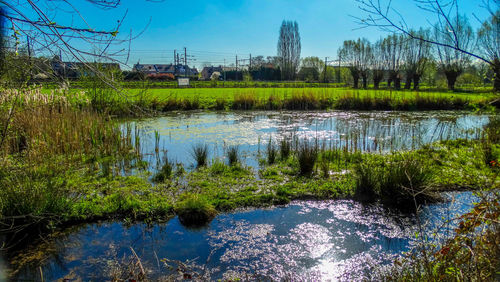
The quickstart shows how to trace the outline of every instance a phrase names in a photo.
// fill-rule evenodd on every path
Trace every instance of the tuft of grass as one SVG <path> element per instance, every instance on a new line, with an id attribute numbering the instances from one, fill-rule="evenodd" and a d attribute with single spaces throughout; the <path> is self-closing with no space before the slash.
<path id="1" fill-rule="evenodd" d="M 291 141 L 287 139 L 284 139 L 280 141 L 280 147 L 279 145 L 280 152 L 280 156 L 282 160 L 287 160 L 289 157 L 291 153 L 292 148 L 292 143 Z"/>
<path id="2" fill-rule="evenodd" d="M 299 174 L 302 176 L 311 176 L 318 157 L 318 150 L 317 146 L 307 141 L 304 141 L 299 144 L 296 152 L 297 158 L 299 165 Z"/>
<path id="3" fill-rule="evenodd" d="M 206 224 L 212 220 L 216 216 L 217 212 L 213 205 L 202 195 L 190 193 L 182 194 L 179 200 L 175 205 L 174 210 L 178 216 L 181 223 L 187 226 L 202 226 Z"/>
<path id="4" fill-rule="evenodd" d="M 239 147 L 237 146 L 230 146 L 227 151 L 227 156 L 230 167 L 231 166 L 237 165 L 239 162 Z"/>
<path id="5" fill-rule="evenodd" d="M 274 164 L 276 162 L 276 158 L 278 153 L 277 149 L 275 145 L 272 141 L 271 137 L 270 136 L 269 141 L 266 149 L 267 153 L 267 163 L 270 165 Z"/>
<path id="6" fill-rule="evenodd" d="M 379 197 L 384 203 L 398 208 L 407 209 L 415 209 L 415 205 L 428 201 L 435 201 L 436 197 L 430 190 L 429 183 L 432 177 L 432 172 L 428 164 L 414 153 L 396 153 L 389 156 L 378 156 L 366 154 L 361 162 L 355 165 L 356 189 L 356 195 L 362 199 L 369 199 L 373 200 L 375 196 Z"/>
<path id="7" fill-rule="evenodd" d="M 175 164 L 166 156 L 165 155 L 164 162 L 161 168 L 153 177 L 153 182 L 159 183 L 164 182 L 171 179 L 173 175 Z"/>
<path id="8" fill-rule="evenodd" d="M 193 145 L 192 149 L 191 154 L 196 163 L 196 168 L 202 167 L 207 165 L 208 153 L 208 145 L 206 144 L 195 144 L 197 145 Z"/>

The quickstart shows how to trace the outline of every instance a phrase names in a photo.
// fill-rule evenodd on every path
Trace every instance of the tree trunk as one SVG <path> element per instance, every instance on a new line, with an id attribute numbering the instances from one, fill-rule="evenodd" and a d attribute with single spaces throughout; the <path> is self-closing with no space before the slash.
<path id="1" fill-rule="evenodd" d="M 387 83 L 387 87 L 390 88 L 392 83 L 392 78 L 388 78 Z"/>
<path id="2" fill-rule="evenodd" d="M 359 80 L 359 76 L 357 75 L 353 75 L 353 86 L 356 90 L 358 88 Z"/>
<path id="3" fill-rule="evenodd" d="M 413 86 L 414 84 L 413 88 L 414 90 L 418 90 L 419 88 L 419 84 L 421 76 L 420 74 L 414 74 L 413 77 Z"/>
<path id="4" fill-rule="evenodd" d="M 381 79 L 377 78 L 374 77 L 374 87 L 375 89 L 379 89 L 379 86 Z"/>
<path id="5" fill-rule="evenodd" d="M 398 76 L 397 75 L 394 79 L 394 88 L 398 90 L 401 88 L 401 78 Z"/>
<path id="6" fill-rule="evenodd" d="M 454 70 L 449 70 L 451 71 L 445 71 L 445 75 L 447 79 L 448 89 L 451 90 L 455 90 L 455 84 L 458 77 L 460 73 L 459 72 Z"/>
<path id="7" fill-rule="evenodd" d="M 364 90 L 365 89 L 367 89 L 367 82 L 368 78 L 367 75 L 363 75 L 362 78 L 362 82 Z"/>
<path id="8" fill-rule="evenodd" d="M 408 90 L 411 89 L 412 80 L 413 78 L 413 74 L 409 73 L 408 73 L 406 77 L 405 86 L 404 88 Z"/>
<path id="9" fill-rule="evenodd" d="M 494 79 L 493 86 L 495 92 L 500 92 L 500 59 L 495 59 L 492 65 L 493 73 L 494 71 L 494 76 L 493 81 Z"/>
<path id="10" fill-rule="evenodd" d="M 378 70 L 374 70 L 373 73 L 374 88 L 377 89 L 379 89 L 379 85 L 382 80 L 384 76 L 383 72 Z"/>

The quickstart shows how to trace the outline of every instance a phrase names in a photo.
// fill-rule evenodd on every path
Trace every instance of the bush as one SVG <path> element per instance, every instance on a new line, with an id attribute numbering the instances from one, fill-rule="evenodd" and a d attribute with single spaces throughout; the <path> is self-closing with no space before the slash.
<path id="1" fill-rule="evenodd" d="M 157 183 L 164 182 L 167 180 L 170 180 L 173 174 L 174 164 L 168 157 L 165 157 L 164 163 L 159 171 L 154 175 L 152 180 Z"/>

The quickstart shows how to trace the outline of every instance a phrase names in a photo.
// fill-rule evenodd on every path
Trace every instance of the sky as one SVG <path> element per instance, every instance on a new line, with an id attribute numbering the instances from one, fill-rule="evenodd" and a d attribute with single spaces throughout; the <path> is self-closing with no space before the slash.
<path id="1" fill-rule="evenodd" d="M 91 5 L 86 1 L 81 0 L 73 2 L 88 24 L 96 29 L 113 29 L 117 22 L 125 15 L 118 37 L 125 37 L 131 32 L 138 37 L 131 41 L 130 48 L 129 65 L 139 62 L 144 63 L 172 63 L 174 49 L 181 51 L 186 47 L 188 55 L 194 60 L 190 63 L 198 67 L 207 62 L 217 65 L 234 63 L 236 55 L 243 59 L 251 55 L 275 56 L 280 26 L 283 20 L 293 20 L 298 22 L 302 48 L 301 57 L 315 56 L 335 59 L 339 48 L 345 40 L 364 37 L 373 42 L 388 34 L 373 27 L 360 29 L 360 25 L 356 23 L 354 17 L 364 15 L 356 1 L 351 0 L 221 0 L 203 1 L 199 0 L 181 1 L 165 0 L 161 1 L 133 0 L 122 0 L 119 8 L 103 10 Z M 427 26 L 436 19 L 433 15 L 417 8 L 413 0 L 396 0 L 394 5 L 405 17 L 408 24 L 414 27 Z M 479 7 L 481 0 L 459 0 L 460 10 L 469 16 L 471 24 L 477 28 L 479 23 L 472 14 L 484 19 L 487 11 Z M 79 23 L 75 16 L 71 17 L 60 11 L 61 22 Z M 128 49 L 128 43 L 119 46 L 112 46 L 113 50 Z M 123 53 L 122 62 L 127 57 Z"/>

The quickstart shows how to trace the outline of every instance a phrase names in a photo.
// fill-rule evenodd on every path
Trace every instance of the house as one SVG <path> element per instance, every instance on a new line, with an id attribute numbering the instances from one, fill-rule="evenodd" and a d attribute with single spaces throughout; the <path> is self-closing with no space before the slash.
<path id="1" fill-rule="evenodd" d="M 201 76 L 203 80 L 210 80 L 211 77 L 214 72 L 218 72 L 222 74 L 223 73 L 223 69 L 222 66 L 217 67 L 211 66 L 209 67 L 204 67 L 201 73 Z"/>
<path id="2" fill-rule="evenodd" d="M 134 65 L 133 70 L 136 71 L 145 73 L 146 75 L 153 74 L 161 74 L 168 73 L 172 74 L 176 76 L 197 76 L 199 71 L 195 68 L 190 68 L 189 66 L 180 64 L 176 65 L 172 64 L 140 64 L 138 63 Z"/>
<path id="3" fill-rule="evenodd" d="M 50 63 L 53 73 L 59 76 L 69 78 L 77 78 L 87 73 L 93 69 L 106 70 L 120 70 L 120 65 L 116 63 L 107 63 L 85 62 L 64 62 L 57 56 L 55 56 Z"/>

